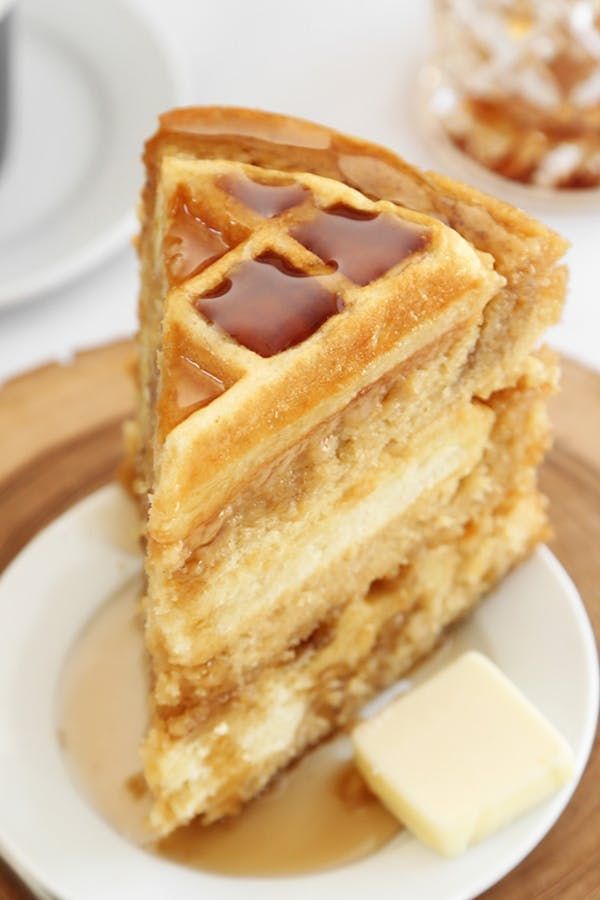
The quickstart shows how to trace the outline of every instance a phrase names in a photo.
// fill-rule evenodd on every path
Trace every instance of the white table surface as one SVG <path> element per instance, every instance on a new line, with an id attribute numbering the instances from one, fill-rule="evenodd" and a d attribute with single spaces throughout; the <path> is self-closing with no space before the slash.
<path id="1" fill-rule="evenodd" d="M 411 160 L 426 167 L 440 167 L 415 128 L 408 110 L 414 105 L 415 74 L 427 50 L 427 3 L 410 0 L 371 0 L 353 5 L 345 0 L 305 0 L 300 4 L 276 0 L 168 0 L 133 0 L 171 34 L 189 71 L 189 103 L 257 106 L 299 115 L 387 144 Z M 0 311 L 0 381 L 52 359 L 68 359 L 75 351 L 131 334 L 135 330 L 137 274 L 133 250 L 126 246 L 115 256 L 67 287 L 26 304 Z M 563 321 L 550 333 L 550 342 L 559 350 L 600 369 L 600 295 L 600 200 L 596 211 L 581 214 L 576 209 L 545 217 L 575 243 L 569 257 L 572 270 L 571 287 Z M 132 204 L 141 185 L 131 185 Z"/>

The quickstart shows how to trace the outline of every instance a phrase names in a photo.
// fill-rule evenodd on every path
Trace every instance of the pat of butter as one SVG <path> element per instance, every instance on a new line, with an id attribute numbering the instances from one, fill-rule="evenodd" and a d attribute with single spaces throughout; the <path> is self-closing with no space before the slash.
<path id="1" fill-rule="evenodd" d="M 396 700 L 379 714 L 355 727 L 353 738 L 357 764 L 371 788 L 416 837 L 435 850 L 449 857 L 459 854 L 471 844 L 496 831 L 564 785 L 574 773 L 573 753 L 563 738 L 490 660 L 476 652 L 468 652 L 423 684 Z"/>

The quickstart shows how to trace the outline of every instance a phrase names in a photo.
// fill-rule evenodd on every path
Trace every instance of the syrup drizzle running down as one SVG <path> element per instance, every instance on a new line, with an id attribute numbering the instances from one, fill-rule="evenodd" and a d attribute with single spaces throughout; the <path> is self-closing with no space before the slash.
<path id="1" fill-rule="evenodd" d="M 282 257 L 273 252 L 266 252 L 256 259 L 243 262 L 231 272 L 229 277 L 214 289 L 204 294 L 194 302 L 195 307 L 206 319 L 217 325 L 247 348 L 264 357 L 270 357 L 306 340 L 329 318 L 343 309 L 342 298 L 323 287 L 317 279 L 294 268 Z"/>
<path id="2" fill-rule="evenodd" d="M 430 235 L 423 229 L 400 221 L 387 213 L 366 212 L 338 204 L 325 211 L 318 211 L 313 219 L 296 227 L 291 233 L 293 237 L 326 262 L 334 265 L 356 284 L 363 286 L 375 280 L 412 254 L 426 245 Z"/>
<path id="3" fill-rule="evenodd" d="M 176 193 L 172 214 L 172 221 L 168 232 L 164 240 L 167 273 L 171 285 L 179 284 L 195 275 L 230 249 L 230 245 L 225 241 L 221 232 L 211 227 L 204 221 L 187 193 L 181 190 Z"/>
<path id="4" fill-rule="evenodd" d="M 238 200 L 244 205 L 265 218 L 271 218 L 294 206 L 300 205 L 309 195 L 308 190 L 298 183 L 291 182 L 287 184 L 267 185 L 244 176 L 234 175 L 228 175 L 219 180 L 219 184 L 228 194 Z"/>
<path id="5" fill-rule="evenodd" d="M 61 690 L 60 742 L 78 785 L 100 814 L 127 839 L 173 861 L 204 870 L 229 874 L 273 875 L 312 871 L 342 865 L 376 851 L 398 832 L 399 824 L 368 791 L 351 762 L 349 740 L 342 736 L 319 747 L 282 775 L 267 792 L 249 805 L 238 817 L 208 827 L 194 821 L 157 845 L 153 843 L 146 824 L 150 801 L 140 769 L 139 747 L 146 725 L 149 684 L 138 605 L 142 584 L 136 579 L 110 599 L 100 610 L 80 636 L 67 661 Z"/>

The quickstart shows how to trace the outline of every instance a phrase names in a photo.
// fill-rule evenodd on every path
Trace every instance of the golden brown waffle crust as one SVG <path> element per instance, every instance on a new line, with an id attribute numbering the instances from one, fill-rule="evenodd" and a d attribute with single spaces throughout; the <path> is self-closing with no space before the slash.
<path id="1" fill-rule="evenodd" d="M 308 189 L 318 210 L 338 203 L 367 213 L 384 213 L 403 224 L 423 229 L 429 238 L 425 250 L 415 253 L 373 283 L 361 288 L 339 273 L 317 276 L 317 280 L 343 298 L 344 308 L 301 344 L 268 359 L 260 358 L 205 321 L 194 309 L 193 300 L 221 283 L 238 264 L 272 248 L 308 273 L 323 262 L 291 238 L 288 230 L 301 212 L 292 210 L 255 228 L 250 237 L 202 272 L 168 293 L 163 314 L 163 359 L 175 353 L 183 334 L 195 360 L 208 350 L 229 383 L 236 382 L 221 397 L 191 415 L 168 434 L 157 458 L 154 493 L 149 525 L 151 538 L 163 542 L 184 538 L 194 523 L 210 520 L 259 469 L 326 418 L 336 413 L 363 389 L 443 333 L 482 315 L 483 308 L 505 280 L 493 270 L 491 257 L 479 253 L 456 232 L 436 220 L 385 201 L 373 202 L 344 184 L 317 176 L 296 173 L 293 180 Z M 219 177 L 237 174 L 273 184 L 291 180 L 279 172 L 219 161 L 188 161 L 166 157 L 162 163 L 155 229 L 160 230 L 181 184 L 200 196 L 215 192 Z M 181 511 L 175 519 L 170 513 L 174 507 Z"/>

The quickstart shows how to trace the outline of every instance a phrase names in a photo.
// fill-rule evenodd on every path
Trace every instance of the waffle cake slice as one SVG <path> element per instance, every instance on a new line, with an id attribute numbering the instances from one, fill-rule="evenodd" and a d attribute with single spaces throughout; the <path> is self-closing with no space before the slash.
<path id="1" fill-rule="evenodd" d="M 356 714 L 366 699 L 430 650 L 446 626 L 462 614 L 546 533 L 543 503 L 536 489 L 535 471 L 547 442 L 544 398 L 555 382 L 554 364 L 547 354 L 530 357 L 535 328 L 503 367 L 507 347 L 481 340 L 491 311 L 509 282 L 496 261 L 439 219 L 357 191 L 339 179 L 223 158 L 195 158 L 186 151 L 161 154 L 159 166 L 150 166 L 143 207 L 139 410 L 131 441 L 136 453 L 136 485 L 145 524 L 147 590 L 145 599 L 146 637 L 153 670 L 152 722 L 143 750 L 146 776 L 155 798 L 151 824 L 161 836 L 199 814 L 208 822 L 238 810 L 286 764 Z M 554 315 L 556 283 L 541 302 L 540 319 Z"/>

